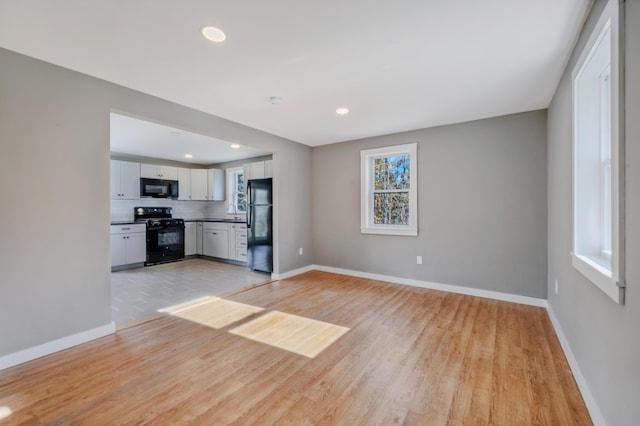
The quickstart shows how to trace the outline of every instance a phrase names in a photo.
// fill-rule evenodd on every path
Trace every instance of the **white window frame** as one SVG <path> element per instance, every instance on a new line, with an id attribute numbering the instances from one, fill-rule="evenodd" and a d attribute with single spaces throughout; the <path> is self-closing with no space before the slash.
<path id="1" fill-rule="evenodd" d="M 361 157 L 361 233 L 366 234 L 374 234 L 408 236 L 417 236 L 418 232 L 418 223 L 417 186 L 418 178 L 417 155 L 417 143 L 406 144 L 380 148 L 364 150 L 360 151 Z M 373 201 L 374 197 L 373 182 L 373 162 L 376 158 L 409 154 L 410 162 L 409 187 L 409 221 L 408 225 L 386 225 L 373 223 Z"/>
<path id="2" fill-rule="evenodd" d="M 227 214 L 234 216 L 246 216 L 246 211 L 242 212 L 238 212 L 236 207 L 237 201 L 237 197 L 235 189 L 235 182 L 234 175 L 238 173 L 244 173 L 244 168 L 241 166 L 226 169 L 227 192 L 228 196 L 227 203 Z"/>
<path id="3" fill-rule="evenodd" d="M 624 303 L 624 216 L 624 201 L 623 116 L 620 112 L 623 91 L 621 77 L 622 57 L 619 51 L 620 22 L 618 0 L 609 0 L 589 38 L 572 72 L 573 140 L 573 218 L 572 265 L 619 305 Z M 603 67 L 603 59 L 610 62 Z"/>

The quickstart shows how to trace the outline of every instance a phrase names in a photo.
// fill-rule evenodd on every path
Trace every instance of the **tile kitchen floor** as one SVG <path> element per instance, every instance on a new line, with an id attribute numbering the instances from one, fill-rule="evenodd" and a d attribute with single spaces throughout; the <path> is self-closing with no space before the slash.
<path id="1" fill-rule="evenodd" d="M 183 261 L 115 272 L 111 273 L 112 315 L 113 321 L 119 326 L 146 318 L 158 314 L 158 310 L 183 303 L 206 296 L 212 296 L 228 292 L 271 280 L 270 276 L 264 273 L 254 272 L 244 267 L 203 259 L 189 259 Z"/>

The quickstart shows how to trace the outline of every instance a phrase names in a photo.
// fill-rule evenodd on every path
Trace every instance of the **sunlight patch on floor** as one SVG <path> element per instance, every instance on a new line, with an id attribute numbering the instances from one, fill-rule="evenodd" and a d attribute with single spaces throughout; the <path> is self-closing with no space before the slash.
<path id="1" fill-rule="evenodd" d="M 12 414 L 12 412 L 10 408 L 6 406 L 0 406 L 0 420 L 6 419 L 8 417 Z"/>
<path id="2" fill-rule="evenodd" d="M 203 325 L 216 329 L 224 328 L 228 325 L 241 320 L 264 310 L 264 308 L 227 300 L 216 297 L 211 297 L 188 305 L 179 307 L 165 311 L 170 315 L 194 322 Z"/>
<path id="3" fill-rule="evenodd" d="M 229 331 L 230 333 L 273 346 L 311 358 L 315 357 L 346 333 L 350 328 L 340 326 L 325 322 L 302 317 L 277 311 L 272 311 L 237 327 Z"/>

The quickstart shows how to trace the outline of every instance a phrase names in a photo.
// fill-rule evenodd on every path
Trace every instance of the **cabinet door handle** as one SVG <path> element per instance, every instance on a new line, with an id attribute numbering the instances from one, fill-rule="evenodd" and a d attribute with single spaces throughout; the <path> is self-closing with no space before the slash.
<path id="1" fill-rule="evenodd" d="M 128 230 L 132 229 L 128 227 L 126 228 L 121 228 L 121 230 Z"/>
<path id="2" fill-rule="evenodd" d="M 217 233 L 215 232 L 211 233 L 214 235 L 217 235 Z"/>

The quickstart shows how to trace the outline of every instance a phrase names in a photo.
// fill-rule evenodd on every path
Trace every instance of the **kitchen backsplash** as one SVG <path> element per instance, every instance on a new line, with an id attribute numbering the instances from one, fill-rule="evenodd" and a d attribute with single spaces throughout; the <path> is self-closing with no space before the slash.
<path id="1" fill-rule="evenodd" d="M 202 201 L 181 201 L 168 199 L 146 198 L 142 198 L 138 200 L 111 200 L 111 221 L 124 221 L 133 220 L 134 212 L 135 207 L 173 207 L 173 217 L 187 219 L 210 218 L 222 218 L 226 216 L 226 202 Z"/>

